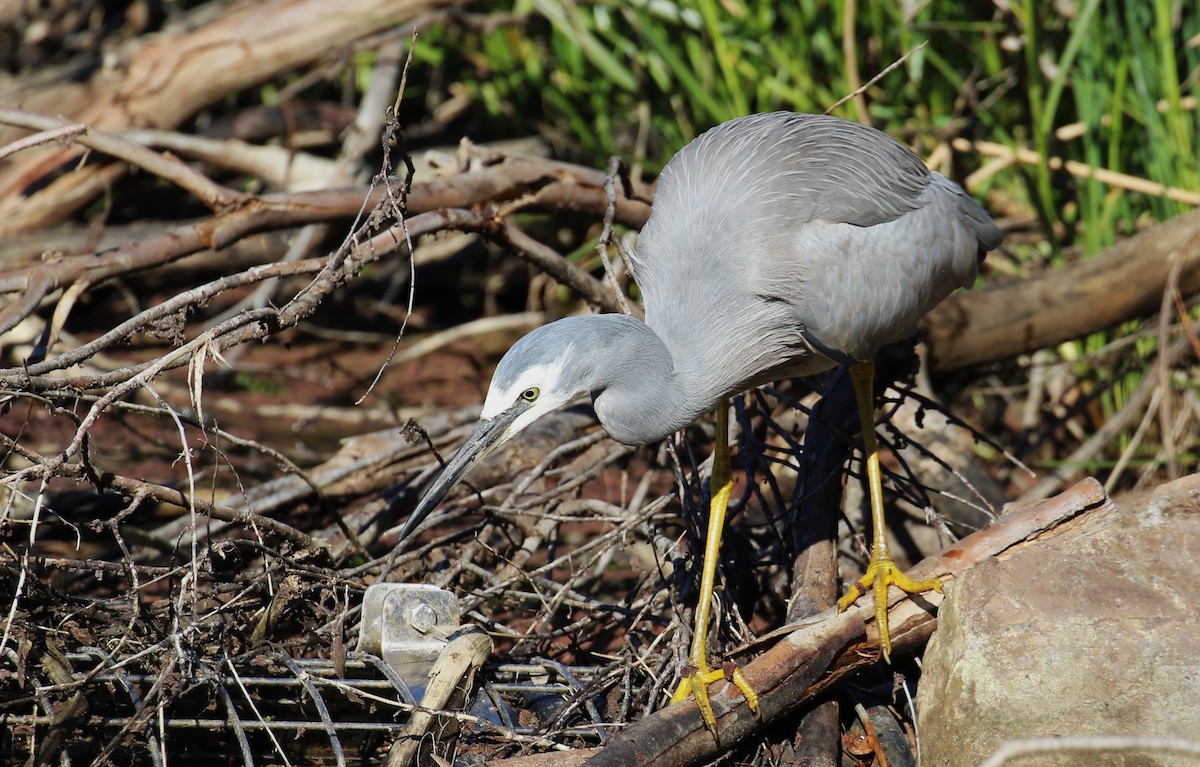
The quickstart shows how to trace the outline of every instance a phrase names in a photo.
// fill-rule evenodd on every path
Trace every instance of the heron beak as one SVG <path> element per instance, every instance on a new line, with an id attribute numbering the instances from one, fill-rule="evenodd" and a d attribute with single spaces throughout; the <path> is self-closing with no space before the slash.
<path id="1" fill-rule="evenodd" d="M 405 540 L 454 487 L 467 471 L 497 446 L 507 440 L 512 422 L 529 406 L 525 403 L 520 403 L 509 408 L 491 419 L 481 419 L 453 457 L 442 469 L 400 531 L 397 544 Z"/>

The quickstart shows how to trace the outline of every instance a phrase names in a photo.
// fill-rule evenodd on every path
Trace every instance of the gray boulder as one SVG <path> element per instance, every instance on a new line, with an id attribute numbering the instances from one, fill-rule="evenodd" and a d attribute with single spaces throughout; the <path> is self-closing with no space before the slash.
<path id="1" fill-rule="evenodd" d="M 918 729 L 924 767 L 967 767 L 981 763 L 1005 741 L 1046 736 L 1128 735 L 1200 739 L 1200 483 L 1192 476 L 1117 508 L 1117 513 L 1084 530 L 1066 525 L 1063 535 L 1030 543 L 1004 559 L 984 561 L 951 585 L 938 616 L 938 628 L 926 651 L 918 696 Z M 1110 750 L 1048 754 L 1011 761 L 1020 767 L 1074 765 L 1200 765 L 1200 757 L 1160 752 Z"/>

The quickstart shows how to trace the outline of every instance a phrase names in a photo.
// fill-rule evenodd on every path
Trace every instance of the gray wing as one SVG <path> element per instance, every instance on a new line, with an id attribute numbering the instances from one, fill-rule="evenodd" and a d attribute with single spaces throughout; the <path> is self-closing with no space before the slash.
<path id="1" fill-rule="evenodd" d="M 669 229 L 681 217 L 728 224 L 743 221 L 767 222 L 781 216 L 794 227 L 815 219 L 869 226 L 894 219 L 921 206 L 918 198 L 930 183 L 930 174 L 917 156 L 884 133 L 864 125 L 829 116 L 778 112 L 735 119 L 714 127 L 685 147 L 670 161 L 660 176 L 653 209 L 660 214 L 646 226 L 653 231 L 655 223 Z M 656 265 L 647 262 L 644 266 L 652 272 Z"/>
<path id="2" fill-rule="evenodd" d="M 736 119 L 707 131 L 675 156 L 660 175 L 652 214 L 640 236 L 635 269 L 644 293 L 648 323 L 667 341 L 675 356 L 700 353 L 719 357 L 719 364 L 779 369 L 806 344 L 837 358 L 868 359 L 883 344 L 910 332 L 921 316 L 956 287 L 973 282 L 981 256 L 999 243 L 1001 236 L 991 219 L 953 183 L 928 170 L 915 154 L 879 130 L 834 117 L 779 112 Z"/>

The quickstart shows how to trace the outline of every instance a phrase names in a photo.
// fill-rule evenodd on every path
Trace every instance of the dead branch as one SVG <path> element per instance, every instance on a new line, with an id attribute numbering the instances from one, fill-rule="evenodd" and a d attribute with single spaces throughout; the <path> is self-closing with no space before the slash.
<path id="1" fill-rule="evenodd" d="M 488 762 L 489 767 L 580 767 L 591 757 L 601 752 L 600 747 L 590 749 L 576 749 L 569 751 L 554 751 L 542 754 L 535 754 L 496 760 Z"/>
<path id="2" fill-rule="evenodd" d="M 412 22 L 423 14 L 462 4 L 456 0 L 349 0 L 335 4 L 314 0 L 295 2 L 243 2 L 227 8 L 211 22 L 197 26 L 196 20 L 175 29 L 134 41 L 121 55 L 121 66 L 100 70 L 86 86 L 87 97 L 71 100 L 80 106 L 68 119 L 97 128 L 115 130 L 131 127 L 170 129 L 208 105 L 237 92 L 312 63 L 323 55 L 379 32 Z M 71 172 L 57 182 L 24 198 L 23 193 L 46 174 L 69 163 L 80 154 L 78 149 L 55 149 L 28 153 L 0 172 L 0 208 L 4 221 L 0 229 L 5 235 L 49 225 L 88 203 L 101 185 L 95 176 L 111 172 L 102 166 L 88 166 Z M 200 8 L 195 19 L 206 19 L 210 9 Z M 85 190 L 85 194 L 64 195 L 70 189 Z"/>
<path id="3" fill-rule="evenodd" d="M 176 158 L 154 152 L 111 133 L 59 118 L 32 114 L 10 109 L 0 109 L 0 123 L 32 130 L 64 132 L 64 139 L 101 152 L 148 171 L 187 190 L 211 208 L 218 209 L 234 204 L 242 198 L 241 194 L 221 186 Z"/>
<path id="4" fill-rule="evenodd" d="M 93 390 L 126 383 L 150 369 L 169 370 L 186 364 L 190 358 L 187 354 L 172 354 L 170 358 L 138 363 L 112 372 L 71 376 L 47 375 L 55 371 L 64 369 L 122 341 L 164 315 L 181 313 L 231 286 L 256 282 L 287 274 L 303 274 L 327 269 L 330 262 L 324 258 L 253 268 L 239 278 L 219 280 L 176 297 L 167 309 L 156 306 L 137 315 L 88 345 L 86 351 L 76 350 L 17 368 L 0 369 L 0 386 L 29 391 Z M 253 340 L 260 340 L 294 326 L 310 315 L 327 295 L 350 278 L 361 265 L 373 262 L 399 250 L 403 244 L 394 231 L 387 230 L 356 250 L 362 257 L 322 281 L 319 277 L 301 297 L 279 310 L 264 309 L 248 310 L 205 334 L 222 351 Z M 514 228 L 504 226 L 498 233 L 495 218 L 486 213 L 454 209 L 421 214 L 409 220 L 407 225 L 413 236 L 449 229 L 472 230 L 507 238 L 519 236 L 527 246 L 532 240 Z M 564 264 L 563 277 L 580 281 L 573 286 L 602 302 L 606 309 L 615 303 L 611 293 L 602 289 L 596 279 L 574 267 L 544 246 L 538 246 L 538 260 L 544 262 L 554 255 Z M 12 326 L 35 307 L 23 300 L 10 305 L 0 312 L 4 324 Z M 46 293 L 54 282 L 50 272 L 35 267 L 29 277 L 31 290 L 44 289 Z M 201 341 L 197 338 L 187 345 L 194 346 Z"/>
<path id="5" fill-rule="evenodd" d="M 925 321 L 930 347 L 929 363 L 934 372 L 947 372 L 997 361 L 1045 348 L 1155 312 L 1159 305 L 1171 266 L 1170 255 L 1177 254 L 1179 261 L 1179 290 L 1186 296 L 1200 290 L 1200 211 L 1195 211 L 1169 220 L 1119 242 L 1095 256 L 1024 280 L 991 283 L 978 289 L 952 295 L 928 315 Z"/>
<path id="6" fill-rule="evenodd" d="M 90 286 L 110 278 L 161 266 L 206 249 L 219 250 L 256 233 L 351 218 L 365 205 L 372 209 L 383 201 L 385 192 L 348 189 L 255 198 L 193 225 L 177 227 L 162 234 L 99 254 L 65 258 L 0 274 L 0 292 L 20 292 L 20 299 L 0 309 L 0 333 L 12 328 L 53 291 L 81 281 Z M 524 210 L 583 210 L 600 217 L 606 209 L 603 172 L 540 159 L 513 157 L 475 172 L 415 184 L 409 198 L 409 233 L 414 237 L 450 228 L 479 231 L 503 239 L 515 238 L 542 269 L 549 269 L 582 294 L 608 309 L 618 306 L 610 293 L 595 279 L 503 223 L 498 210 L 475 212 L 462 209 L 488 202 L 521 199 Z M 387 230 L 364 245 L 367 261 L 391 254 L 403 240 L 398 231 Z M 641 226 L 649 212 L 647 204 L 622 197 L 617 206 L 617 219 L 630 226 Z M 59 368 L 52 359 L 21 372 L 34 376 Z M 134 321 L 127 331 L 134 332 L 143 323 Z M 291 326 L 295 318 L 280 319 L 283 326 Z M 301 261 L 286 267 L 299 273 Z M 279 275 L 260 273 L 258 280 Z M 453 215 L 445 209 L 459 209 Z"/>
<path id="7" fill-rule="evenodd" d="M 1179 290 L 1187 296 L 1200 288 L 1200 211 L 1169 221 L 1121 242 L 1096 257 L 1020 281 L 994 284 L 950 297 L 927 317 L 931 370 L 944 372 L 1035 351 L 1154 311 L 1167 277 L 1167 255 L 1178 251 L 1180 260 Z M 21 298 L 0 310 L 0 331 L 15 325 L 53 291 L 84 279 L 89 284 L 167 264 L 202 250 L 225 248 L 252 234 L 348 218 L 362 208 L 365 191 L 349 189 L 261 197 L 218 213 L 209 219 L 94 256 L 72 257 L 0 275 L 0 291 L 21 293 Z M 510 157 L 474 172 L 415 183 L 408 206 L 413 215 L 445 208 L 463 208 L 483 202 L 518 201 L 524 210 L 582 213 L 600 218 L 607 208 L 603 172 L 542 159 Z M 610 310 L 620 310 L 610 293 L 597 281 L 550 253 L 544 246 L 506 224 L 493 235 L 597 305 Z M 650 207 L 639 200 L 618 197 L 615 220 L 633 228 L 643 224 Z M 492 225 L 479 216 L 463 227 L 481 232 Z M 378 204 L 383 193 L 377 191 L 366 200 L 369 207 Z M 635 190 L 637 198 L 649 195 L 645 189 Z M 1103 302 L 1093 300 L 1097 294 L 1111 297 Z"/>

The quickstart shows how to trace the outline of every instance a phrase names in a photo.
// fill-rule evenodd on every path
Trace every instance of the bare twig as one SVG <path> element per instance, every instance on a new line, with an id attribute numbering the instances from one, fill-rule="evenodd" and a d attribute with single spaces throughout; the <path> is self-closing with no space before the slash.
<path id="1" fill-rule="evenodd" d="M 244 199 L 241 194 L 219 185 L 175 158 L 157 153 L 105 131 L 80 126 L 62 118 L 49 117 L 10 109 L 0 109 L 0 123 L 42 131 L 58 131 L 80 144 L 130 163 L 177 185 L 189 191 L 210 208 L 219 209 L 235 204 Z"/>

